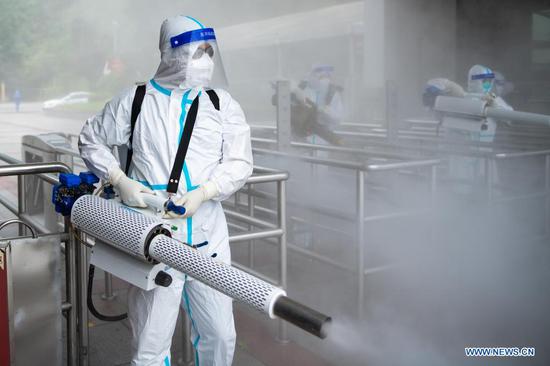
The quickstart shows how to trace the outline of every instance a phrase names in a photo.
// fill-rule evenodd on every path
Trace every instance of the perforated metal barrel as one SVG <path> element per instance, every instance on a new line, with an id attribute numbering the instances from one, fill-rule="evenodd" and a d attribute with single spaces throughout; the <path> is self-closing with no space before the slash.
<path id="1" fill-rule="evenodd" d="M 164 235 L 158 235 L 152 239 L 149 248 L 149 253 L 151 257 L 176 269 L 206 284 L 231 297 L 249 305 L 261 312 L 268 314 L 271 318 L 275 318 L 273 308 L 276 301 L 280 296 L 286 295 L 285 291 L 247 273 L 202 255 L 195 249 Z"/>
<path id="2" fill-rule="evenodd" d="M 147 245 L 152 236 L 163 231 L 161 221 L 144 215 L 112 200 L 107 200 L 96 196 L 86 195 L 81 197 L 74 203 L 71 215 L 71 221 L 77 228 L 90 235 L 97 238 L 110 245 L 124 251 L 145 261 L 152 261 L 147 256 Z"/>

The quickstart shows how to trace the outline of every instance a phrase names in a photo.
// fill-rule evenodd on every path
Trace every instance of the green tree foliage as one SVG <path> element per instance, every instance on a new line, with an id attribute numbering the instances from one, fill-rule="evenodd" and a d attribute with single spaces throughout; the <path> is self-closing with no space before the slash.
<path id="1" fill-rule="evenodd" d="M 67 0 L 0 0 L 0 80 L 6 83 L 10 94 L 17 88 L 21 89 L 26 98 L 45 98 L 62 95 L 70 91 L 81 90 L 91 90 L 95 82 L 101 76 L 102 64 L 106 58 L 98 41 L 102 39 L 96 36 L 97 31 L 83 16 L 79 8 L 83 5 Z"/>

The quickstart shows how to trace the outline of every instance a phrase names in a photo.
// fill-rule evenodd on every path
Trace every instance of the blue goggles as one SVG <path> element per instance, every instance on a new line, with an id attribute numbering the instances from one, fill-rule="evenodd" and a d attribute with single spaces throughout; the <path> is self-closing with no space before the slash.
<path id="1" fill-rule="evenodd" d="M 493 73 L 483 73 L 485 74 L 480 74 L 472 75 L 471 80 L 478 80 L 489 79 L 493 79 L 495 78 L 495 74 Z"/>
<path id="2" fill-rule="evenodd" d="M 200 29 L 186 32 L 175 36 L 170 38 L 171 47 L 176 48 L 192 42 L 201 41 L 214 40 L 216 39 L 214 30 L 211 28 L 203 28 L 205 29 Z"/>

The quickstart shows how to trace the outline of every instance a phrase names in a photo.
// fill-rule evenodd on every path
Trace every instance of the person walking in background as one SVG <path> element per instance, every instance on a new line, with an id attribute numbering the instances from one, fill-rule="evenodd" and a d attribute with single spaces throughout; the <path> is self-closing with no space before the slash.
<path id="1" fill-rule="evenodd" d="M 22 95 L 19 89 L 16 89 L 14 94 L 13 99 L 15 104 L 15 108 L 16 112 L 19 112 L 20 110 L 20 106 L 22 98 Z"/>

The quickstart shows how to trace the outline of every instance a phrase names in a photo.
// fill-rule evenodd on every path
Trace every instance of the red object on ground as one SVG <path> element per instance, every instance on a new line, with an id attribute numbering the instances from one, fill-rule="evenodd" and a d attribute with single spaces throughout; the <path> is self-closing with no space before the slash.
<path id="1" fill-rule="evenodd" d="M 0 251 L 0 365 L 10 365 L 10 353 L 9 330 L 8 303 L 8 290 L 7 275 L 6 256 L 4 251 Z"/>

